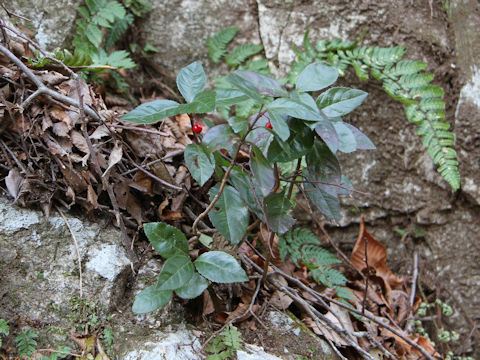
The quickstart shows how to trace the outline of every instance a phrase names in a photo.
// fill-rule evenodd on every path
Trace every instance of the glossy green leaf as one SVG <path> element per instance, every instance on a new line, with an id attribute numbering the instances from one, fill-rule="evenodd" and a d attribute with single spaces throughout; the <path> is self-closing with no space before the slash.
<path id="1" fill-rule="evenodd" d="M 209 152 L 213 152 L 220 149 L 225 149 L 232 153 L 234 143 L 240 138 L 232 130 L 227 124 L 223 124 L 212 127 L 207 133 L 204 137 L 202 142 L 207 148 Z"/>
<path id="2" fill-rule="evenodd" d="M 222 251 L 210 251 L 199 256 L 195 262 L 195 267 L 200 274 L 211 281 L 219 283 L 228 283 L 248 281 L 248 277 L 243 269 L 234 257 Z"/>
<path id="3" fill-rule="evenodd" d="M 333 125 L 337 133 L 339 138 L 339 142 L 338 149 L 339 150 L 345 153 L 350 153 L 356 150 L 357 146 L 356 140 L 352 130 L 348 127 L 346 123 L 342 122 L 334 122 Z"/>
<path id="4" fill-rule="evenodd" d="M 340 201 L 338 197 L 337 191 L 337 187 L 323 184 L 318 184 L 304 183 L 304 190 L 307 196 L 310 201 L 318 210 L 320 212 L 328 218 L 330 219 L 334 219 L 338 221 L 340 216 Z"/>
<path id="5" fill-rule="evenodd" d="M 275 176 L 274 171 L 270 164 L 264 156 L 259 148 L 255 146 L 252 146 L 252 150 L 250 154 L 250 166 L 253 173 L 254 178 L 258 187 L 263 195 L 266 196 L 270 194 L 273 189 L 275 185 Z"/>
<path id="6" fill-rule="evenodd" d="M 209 213 L 209 217 L 212 223 L 221 234 L 233 244 L 238 244 L 242 239 L 246 232 L 249 220 L 249 214 L 248 209 L 245 205 L 236 189 L 230 186 L 225 186 L 224 190 L 215 205 L 218 209 Z M 219 185 L 218 185 L 211 189 L 210 197 L 212 200 L 214 196 L 218 191 Z"/>
<path id="7" fill-rule="evenodd" d="M 285 98 L 279 98 L 267 106 L 269 111 L 273 111 L 280 114 L 286 114 L 292 117 L 307 120 L 314 121 L 318 121 L 322 120 L 321 114 L 319 113 L 318 109 L 311 108 L 311 107 L 298 100 L 291 99 Z"/>
<path id="8" fill-rule="evenodd" d="M 175 256 L 168 258 L 165 263 L 159 276 L 159 280 L 157 284 L 157 290 L 174 290 L 181 287 L 187 283 L 192 276 L 194 272 L 194 268 L 193 264 L 188 256 L 180 255 L 175 255 Z"/>
<path id="9" fill-rule="evenodd" d="M 231 75 L 223 78 L 223 80 L 229 83 L 237 90 L 241 91 L 245 95 L 254 100 L 260 103 L 265 103 L 261 95 L 256 88 L 255 85 L 250 82 L 245 80 L 241 77 L 235 74 Z"/>
<path id="10" fill-rule="evenodd" d="M 216 105 L 219 106 L 230 106 L 236 104 L 237 104 L 248 99 L 249 99 L 249 97 L 239 90 L 229 89 L 220 89 L 216 90 Z"/>
<path id="11" fill-rule="evenodd" d="M 273 130 L 282 140 L 287 140 L 290 135 L 290 131 L 286 122 L 286 120 L 287 116 L 281 113 L 271 109 L 265 115 L 269 117 Z"/>
<path id="12" fill-rule="evenodd" d="M 308 171 L 313 180 L 338 184 L 341 180 L 341 171 L 339 161 L 333 152 L 324 144 L 319 141 L 315 141 L 314 145 L 311 151 L 307 154 L 306 159 Z"/>
<path id="13" fill-rule="evenodd" d="M 180 104 L 174 101 L 161 99 L 162 100 L 154 100 L 154 101 L 142 104 L 120 118 L 120 120 L 140 124 L 151 124 L 159 121 L 167 117 L 176 115 L 181 113 L 178 108 Z"/>
<path id="14" fill-rule="evenodd" d="M 356 143 L 356 149 L 359 150 L 375 150 L 376 148 L 375 146 L 369 138 L 362 132 L 359 129 L 352 125 L 347 123 L 344 123 L 345 126 L 349 128 L 353 135 L 354 135 Z"/>
<path id="15" fill-rule="evenodd" d="M 288 162 L 299 158 L 305 155 L 310 150 L 313 145 L 314 135 L 312 131 L 299 120 L 293 119 L 289 119 L 289 125 L 291 134 L 287 141 L 283 141 L 278 138 L 274 138 L 268 149 L 268 159 L 270 163 L 279 162 Z"/>
<path id="16" fill-rule="evenodd" d="M 184 234 L 176 228 L 167 224 L 158 222 L 151 222 L 143 225 L 145 234 L 155 250 L 164 258 L 168 258 L 177 254 L 188 255 L 189 253 L 187 240 Z"/>
<path id="17" fill-rule="evenodd" d="M 194 62 L 189 65 L 181 69 L 178 74 L 176 80 L 178 89 L 188 104 L 192 102 L 196 96 L 204 90 L 207 82 L 207 78 L 202 65 L 198 62 Z"/>
<path id="18" fill-rule="evenodd" d="M 173 292 L 169 290 L 165 291 L 159 291 L 155 285 L 143 289 L 139 294 L 137 294 L 131 311 L 135 314 L 142 314 L 146 313 L 151 312 L 167 304 L 170 300 L 172 298 Z"/>
<path id="19" fill-rule="evenodd" d="M 249 83 L 251 83 L 260 94 L 273 97 L 284 97 L 288 96 L 288 93 L 277 80 L 261 74 L 257 73 L 253 71 L 245 70 L 238 70 L 233 73 Z"/>
<path id="20" fill-rule="evenodd" d="M 255 198 L 254 191 L 251 184 L 247 174 L 238 169 L 239 170 L 233 170 L 230 175 L 229 181 L 233 186 L 239 193 L 241 198 L 246 205 L 263 221 L 263 214 Z M 264 198 L 256 186 L 255 189 L 255 193 L 259 202 L 262 203 Z"/>
<path id="21" fill-rule="evenodd" d="M 178 114 L 187 113 L 205 113 L 214 111 L 215 107 L 216 92 L 212 90 L 206 90 L 197 94 L 193 100 L 193 101 L 187 104 L 182 104 L 178 106 Z"/>
<path id="22" fill-rule="evenodd" d="M 188 168 L 191 174 L 196 181 L 202 186 L 206 183 L 213 173 L 215 168 L 215 160 L 213 154 L 208 154 L 205 148 L 201 145 L 194 144 L 190 144 L 185 148 L 184 155 L 185 161 Z"/>
<path id="23" fill-rule="evenodd" d="M 183 286 L 181 288 L 175 289 L 175 293 L 180 297 L 184 299 L 192 299 L 197 297 L 202 294 L 204 290 L 208 288 L 209 284 L 208 280 L 199 274 L 195 272 L 189 281 Z"/>
<path id="24" fill-rule="evenodd" d="M 281 193 L 274 193 L 265 198 L 263 203 L 265 212 L 270 226 L 273 231 L 278 234 L 282 234 L 289 230 L 293 225 L 296 221 L 289 215 L 289 211 L 292 205 L 290 201 L 285 197 L 285 194 Z"/>
<path id="25" fill-rule="evenodd" d="M 248 128 L 248 120 L 243 117 L 233 116 L 234 117 L 229 117 L 227 121 L 235 133 L 241 135 L 245 134 Z"/>
<path id="26" fill-rule="evenodd" d="M 339 149 L 339 136 L 336 131 L 334 126 L 329 120 L 324 122 L 320 122 L 316 123 L 315 127 L 315 131 L 327 145 L 334 154 Z"/>
<path id="27" fill-rule="evenodd" d="M 342 116 L 348 114 L 361 104 L 369 94 L 361 90 L 342 87 L 334 87 L 321 94 L 316 101 L 318 108 L 322 110 L 327 117 L 332 118 Z"/>
<path id="28" fill-rule="evenodd" d="M 338 71 L 336 68 L 329 65 L 323 62 L 316 62 L 306 66 L 304 70 L 300 73 L 296 82 L 296 89 L 303 92 L 312 91 L 317 91 L 327 87 L 333 84 L 337 80 L 338 76 Z"/>

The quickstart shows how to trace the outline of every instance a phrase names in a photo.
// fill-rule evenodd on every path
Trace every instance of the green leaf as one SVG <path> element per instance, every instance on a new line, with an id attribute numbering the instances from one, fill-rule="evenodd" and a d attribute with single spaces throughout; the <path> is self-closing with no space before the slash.
<path id="1" fill-rule="evenodd" d="M 267 160 L 263 155 L 259 148 L 253 145 L 252 150 L 250 154 L 250 166 L 255 180 L 257 185 L 264 197 L 268 196 L 272 191 L 275 185 L 275 176 L 274 171 Z"/>
<path id="2" fill-rule="evenodd" d="M 316 62 L 306 66 L 304 70 L 300 73 L 296 82 L 296 89 L 303 92 L 312 91 L 317 91 L 334 84 L 338 77 L 338 71 L 336 68 L 329 65 L 323 62 Z"/>
<path id="3" fill-rule="evenodd" d="M 283 114 L 280 112 L 270 109 L 269 110 L 265 115 L 266 116 L 270 119 L 270 122 L 272 126 L 273 131 L 283 140 L 287 140 L 288 139 L 290 135 L 290 131 L 288 126 L 286 122 L 287 115 Z"/>
<path id="4" fill-rule="evenodd" d="M 277 80 L 261 74 L 252 71 L 244 70 L 238 70 L 233 73 L 241 78 L 246 81 L 252 84 L 260 94 L 273 97 L 284 97 L 288 96 L 288 93 Z"/>
<path id="5" fill-rule="evenodd" d="M 202 142 L 207 148 L 209 152 L 213 152 L 220 149 L 225 149 L 232 153 L 234 143 L 240 138 L 232 130 L 227 124 L 221 124 L 209 129 L 204 137 Z"/>
<path id="6" fill-rule="evenodd" d="M 314 109 L 309 106 L 298 100 L 284 98 L 277 99 L 267 106 L 268 109 L 280 114 L 286 114 L 290 116 L 295 118 L 313 121 L 321 121 L 323 120 L 320 113 L 319 113 L 318 109 Z"/>
<path id="7" fill-rule="evenodd" d="M 197 297 L 202 294 L 203 291 L 209 287 L 209 283 L 204 277 L 199 274 L 195 272 L 188 282 L 180 288 L 175 289 L 175 293 L 180 297 L 184 299 L 192 299 Z"/>
<path id="8" fill-rule="evenodd" d="M 243 202 L 237 190 L 230 186 L 225 186 L 225 187 L 219 199 L 215 204 L 220 210 L 210 212 L 209 217 L 216 229 L 233 244 L 238 244 L 242 239 L 246 232 L 249 220 L 249 213 L 247 208 Z M 210 194 L 211 201 L 218 191 L 219 185 L 218 185 L 211 189 Z"/>
<path id="9" fill-rule="evenodd" d="M 86 29 L 85 34 L 87 38 L 95 47 L 99 47 L 100 43 L 101 43 L 103 38 L 102 33 L 98 26 L 92 23 L 89 23 Z"/>
<path id="10" fill-rule="evenodd" d="M 136 295 L 134 303 L 132 307 L 132 312 L 135 314 L 142 314 L 146 313 L 151 312 L 165 305 L 169 302 L 172 297 L 173 293 L 171 290 L 161 291 L 157 289 L 156 285 L 153 285 L 144 289 L 140 293 Z"/>
<path id="11" fill-rule="evenodd" d="M 188 256 L 182 255 L 177 255 L 168 258 L 165 263 L 159 276 L 159 280 L 157 284 L 157 290 L 174 290 L 183 286 L 189 281 L 192 276 L 194 272 L 194 268 L 193 264 Z"/>
<path id="12" fill-rule="evenodd" d="M 159 121 L 167 117 L 179 114 L 178 110 L 179 104 L 175 101 L 160 99 L 162 100 L 157 100 L 143 104 L 126 114 L 121 117 L 120 120 L 140 124 L 151 124 Z"/>
<path id="13" fill-rule="evenodd" d="M 255 199 L 254 190 L 258 200 L 260 203 L 263 201 L 263 197 L 258 189 L 253 189 L 247 174 L 243 172 L 239 169 L 234 169 L 229 176 L 229 181 L 239 193 L 241 198 L 246 205 L 263 221 L 264 217 L 259 205 Z"/>
<path id="14" fill-rule="evenodd" d="M 357 128 L 356 127 L 352 125 L 347 123 L 342 123 L 350 130 L 354 137 L 356 142 L 356 149 L 359 150 L 375 150 L 376 148 L 375 146 L 367 136 Z"/>
<path id="15" fill-rule="evenodd" d="M 213 111 L 215 108 L 215 104 L 216 92 L 212 90 L 205 90 L 195 95 L 195 97 L 192 102 L 185 104 L 178 105 L 177 114 L 188 113 L 205 113 Z"/>
<path id="16" fill-rule="evenodd" d="M 210 251 L 199 256 L 195 262 L 195 267 L 200 274 L 211 281 L 219 283 L 228 283 L 248 281 L 248 277 L 243 269 L 234 257 L 222 251 Z"/>
<path id="17" fill-rule="evenodd" d="M 261 95 L 256 88 L 255 85 L 239 76 L 240 75 L 233 74 L 222 79 L 230 84 L 236 89 L 241 92 L 248 97 L 258 102 L 263 104 L 264 101 Z"/>
<path id="18" fill-rule="evenodd" d="M 339 137 L 339 141 L 338 150 L 339 150 L 345 153 L 350 153 L 356 150 L 357 146 L 356 140 L 354 135 L 350 128 L 343 122 L 339 121 L 339 122 L 332 123 Z"/>
<path id="19" fill-rule="evenodd" d="M 204 146 L 199 145 L 195 144 L 189 144 L 186 148 L 184 152 L 184 156 L 186 164 L 191 174 L 196 181 L 202 186 L 206 183 L 213 173 L 215 168 L 215 160 L 212 154 L 208 154 Z"/>
<path id="20" fill-rule="evenodd" d="M 230 54 L 226 56 L 225 60 L 227 64 L 233 67 L 239 65 L 243 62 L 248 58 L 258 53 L 263 50 L 263 46 L 256 44 L 245 44 L 235 47 Z"/>
<path id="21" fill-rule="evenodd" d="M 248 120 L 242 117 L 235 116 L 228 118 L 228 120 L 227 120 L 229 124 L 236 134 L 242 135 L 245 134 L 248 128 Z"/>
<path id="22" fill-rule="evenodd" d="M 226 51 L 227 46 L 233 39 L 238 31 L 238 27 L 229 27 L 221 30 L 211 38 L 209 37 L 207 40 L 208 53 L 213 62 L 218 63 L 221 57 L 226 54 L 227 50 Z"/>
<path id="23" fill-rule="evenodd" d="M 219 89 L 217 90 L 216 91 L 216 105 L 219 106 L 226 105 L 224 106 L 229 106 L 237 104 L 250 98 L 242 92 L 242 91 L 230 89 Z"/>
<path id="24" fill-rule="evenodd" d="M 143 224 L 145 234 L 155 250 L 164 258 L 168 258 L 178 254 L 183 255 L 189 255 L 188 244 L 187 240 L 183 232 L 174 227 L 164 223 L 156 222 Z"/>
<path id="25" fill-rule="evenodd" d="M 341 179 L 341 172 L 340 165 L 337 158 L 326 145 L 316 140 L 313 147 L 306 157 L 307 166 L 310 176 L 315 180 L 330 183 L 340 184 Z"/>
<path id="26" fill-rule="evenodd" d="M 342 87 L 334 87 L 321 94 L 316 101 L 318 108 L 322 110 L 325 115 L 330 118 L 334 118 L 348 114 L 361 104 L 367 96 L 369 94 L 361 90 Z"/>
<path id="27" fill-rule="evenodd" d="M 315 123 L 315 132 L 317 133 L 330 149 L 335 154 L 339 147 L 340 139 L 339 141 L 339 136 L 333 125 L 330 121 L 326 121 L 322 122 Z"/>
<path id="28" fill-rule="evenodd" d="M 335 186 L 331 186 L 323 184 L 319 184 L 305 183 L 304 188 L 307 196 L 311 203 L 325 216 L 330 219 L 334 219 L 338 221 L 340 217 L 340 203 Z"/>
<path id="29" fill-rule="evenodd" d="M 177 76 L 176 80 L 178 89 L 184 98 L 187 102 L 187 103 L 191 103 L 197 95 L 203 91 L 206 85 L 207 80 L 206 75 L 202 66 L 199 62 L 194 62 L 189 65 L 181 69 Z"/>
<path id="30" fill-rule="evenodd" d="M 274 138 L 268 149 L 268 159 L 271 163 L 276 162 L 288 162 L 299 158 L 303 156 L 308 152 L 309 152 L 313 144 L 314 135 L 312 131 L 299 120 L 291 119 L 289 120 L 290 136 L 287 141 L 283 141 L 278 138 Z"/>
<path id="31" fill-rule="evenodd" d="M 288 213 L 292 205 L 290 201 L 285 197 L 285 194 L 281 193 L 275 193 L 270 195 L 264 199 L 264 209 L 270 226 L 273 231 L 278 234 L 282 234 L 289 230 L 293 225 L 295 221 Z"/>

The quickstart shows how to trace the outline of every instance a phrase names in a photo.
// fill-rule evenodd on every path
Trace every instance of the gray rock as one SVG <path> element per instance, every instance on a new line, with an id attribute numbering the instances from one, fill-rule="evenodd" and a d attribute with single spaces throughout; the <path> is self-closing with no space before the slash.
<path id="1" fill-rule="evenodd" d="M 0 301 L 1 316 L 11 316 L 20 314 L 25 317 L 47 321 L 58 326 L 68 326 L 66 317 L 71 311 L 70 301 L 80 296 L 80 289 L 77 250 L 63 218 L 56 216 L 47 219 L 38 211 L 18 208 L 5 198 L 0 198 L 0 282 L 3 296 Z M 130 263 L 121 244 L 121 237 L 118 231 L 111 228 L 103 229 L 102 225 L 83 221 L 68 215 L 67 219 L 75 235 L 82 263 L 82 288 L 84 299 L 97 305 L 99 312 L 105 314 L 116 304 L 118 297 L 123 295 L 125 282 L 129 273 Z"/>

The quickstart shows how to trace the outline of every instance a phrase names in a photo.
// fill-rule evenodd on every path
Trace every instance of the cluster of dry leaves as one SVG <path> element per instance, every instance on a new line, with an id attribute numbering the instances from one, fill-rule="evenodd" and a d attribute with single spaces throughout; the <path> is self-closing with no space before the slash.
<path id="1" fill-rule="evenodd" d="M 36 86 L 8 57 L 0 56 L 0 174 L 11 197 L 21 205 L 40 206 L 48 217 L 53 204 L 70 208 L 75 205 L 84 209 L 87 214 L 93 216 L 99 212 L 113 214 L 112 198 L 108 196 L 105 183 L 113 188 L 115 198 L 130 236 L 136 234 L 145 221 L 166 221 L 188 232 L 188 226 L 206 206 L 206 189 L 213 184 L 207 181 L 203 189 L 194 183 L 183 162 L 183 149 L 194 140 L 190 118 L 186 114 L 166 119 L 155 125 L 127 125 L 117 120 L 127 110 L 119 106 L 106 107 L 104 97 L 94 91 L 91 86 L 80 80 L 80 89 L 85 105 L 96 112 L 104 122 L 86 116 L 78 109 L 40 94 L 27 106 L 21 107 L 27 97 L 36 91 Z M 292 262 L 280 263 L 275 240 L 271 250 L 278 255 L 271 262 L 280 270 L 279 281 L 300 296 L 307 304 L 323 312 L 324 316 L 349 333 L 364 335 L 355 337 L 357 345 L 379 359 L 386 353 L 400 359 L 420 359 L 423 355 L 405 339 L 410 339 L 436 358 L 438 354 L 426 338 L 409 334 L 403 329 L 421 301 L 416 297 L 412 301 L 406 279 L 395 275 L 386 265 L 386 248 L 368 233 L 363 224 L 348 265 L 355 270 L 348 284 L 355 297 L 347 304 L 358 312 L 352 314 L 338 302 L 330 302 L 327 312 L 311 293 L 287 280 L 290 276 L 328 298 L 336 298 L 331 289 L 317 287 L 305 268 L 296 270 Z M 206 291 L 203 298 L 203 316 L 214 314 L 215 321 L 222 324 L 242 322 L 253 329 L 257 326 L 265 308 L 270 305 L 283 310 L 299 304 L 279 288 L 260 287 L 260 281 L 253 280 L 245 287 L 235 286 L 214 288 L 216 296 Z M 57 71 L 32 69 L 35 76 L 45 85 L 59 93 L 74 99 L 78 99 L 78 82 Z M 321 326 L 304 311 L 302 321 L 316 333 L 326 338 L 345 354 L 352 345 L 328 326 Z M 239 253 L 263 269 L 264 259 L 246 244 L 242 244 Z M 20 60 L 28 50 L 28 45 L 15 43 L 16 54 Z M 266 229 L 257 226 L 258 233 L 256 241 L 265 243 Z M 396 329 L 395 333 L 385 327 L 385 323 Z M 358 313 L 369 315 L 369 319 L 363 318 Z M 100 174 L 95 164 L 101 167 Z M 357 358 L 358 354 L 348 358 Z"/>

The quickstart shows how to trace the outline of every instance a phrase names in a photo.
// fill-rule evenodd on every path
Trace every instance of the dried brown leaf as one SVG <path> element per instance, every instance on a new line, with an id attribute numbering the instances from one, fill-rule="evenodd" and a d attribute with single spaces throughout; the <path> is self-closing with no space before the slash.
<path id="1" fill-rule="evenodd" d="M 110 132 L 105 125 L 99 125 L 95 130 L 89 137 L 91 138 L 89 139 L 93 139 L 97 140 L 110 135 Z"/>
<path id="2" fill-rule="evenodd" d="M 274 264 L 272 265 L 278 266 L 282 264 L 282 262 L 279 251 L 278 246 L 279 237 L 275 234 L 272 241 L 269 245 L 270 235 L 271 234 L 267 229 L 266 227 L 262 222 L 260 226 L 260 232 L 259 230 L 258 236 L 261 242 L 265 249 L 272 249 L 273 255 L 270 261 Z"/>
<path id="3" fill-rule="evenodd" d="M 70 130 L 71 129 L 73 125 L 72 120 L 65 110 L 57 108 L 54 108 L 49 111 L 49 113 L 52 119 L 56 120 L 57 122 L 61 122 L 67 125 L 68 130 Z"/>
<path id="4" fill-rule="evenodd" d="M 53 71 L 47 71 L 37 76 L 43 81 L 41 82 L 43 82 L 51 86 L 60 84 L 60 83 L 69 79 L 69 77 L 63 75 L 57 72 Z"/>
<path id="5" fill-rule="evenodd" d="M 66 123 L 62 122 L 57 122 L 53 124 L 52 130 L 54 134 L 60 137 L 68 137 L 69 135 L 70 128 L 69 127 Z"/>
<path id="6" fill-rule="evenodd" d="M 8 191 L 10 194 L 15 200 L 16 201 L 19 195 L 21 186 L 24 179 L 23 178 L 17 168 L 12 168 L 5 179 L 5 183 Z"/>
<path id="7" fill-rule="evenodd" d="M 87 193 L 87 198 L 88 200 L 92 205 L 95 209 L 98 208 L 98 203 L 97 201 L 98 197 L 93 188 L 91 184 L 88 184 Z"/>
<path id="8" fill-rule="evenodd" d="M 89 154 L 90 152 L 86 139 L 84 137 L 79 131 L 74 130 L 71 132 L 71 136 L 73 144 L 76 147 L 81 151 L 86 154 Z"/>
<path id="9" fill-rule="evenodd" d="M 386 248 L 366 230 L 364 219 L 362 218 L 359 235 L 356 243 L 352 252 L 351 259 L 352 264 L 360 271 L 366 270 L 365 251 L 365 241 L 367 244 L 367 250 L 368 266 L 374 270 L 376 275 L 384 279 L 385 283 L 389 284 L 393 288 L 399 288 L 403 286 L 406 280 L 404 277 L 400 277 L 394 274 L 386 265 L 387 255 Z"/>
<path id="10" fill-rule="evenodd" d="M 292 298 L 283 292 L 276 290 L 273 294 L 269 302 L 270 304 L 274 306 L 278 309 L 281 310 L 285 310 L 290 306 L 293 301 Z"/>
<path id="11" fill-rule="evenodd" d="M 105 177 L 109 170 L 119 162 L 121 161 L 123 154 L 123 152 L 121 144 L 119 141 L 116 141 L 113 149 L 109 157 L 108 166 L 104 173 L 103 173 L 102 177 Z"/>
<path id="12" fill-rule="evenodd" d="M 184 218 L 184 216 L 181 212 L 177 211 L 173 211 L 169 209 L 164 209 L 161 214 L 160 217 L 162 220 L 169 221 L 176 221 L 180 220 Z"/>

